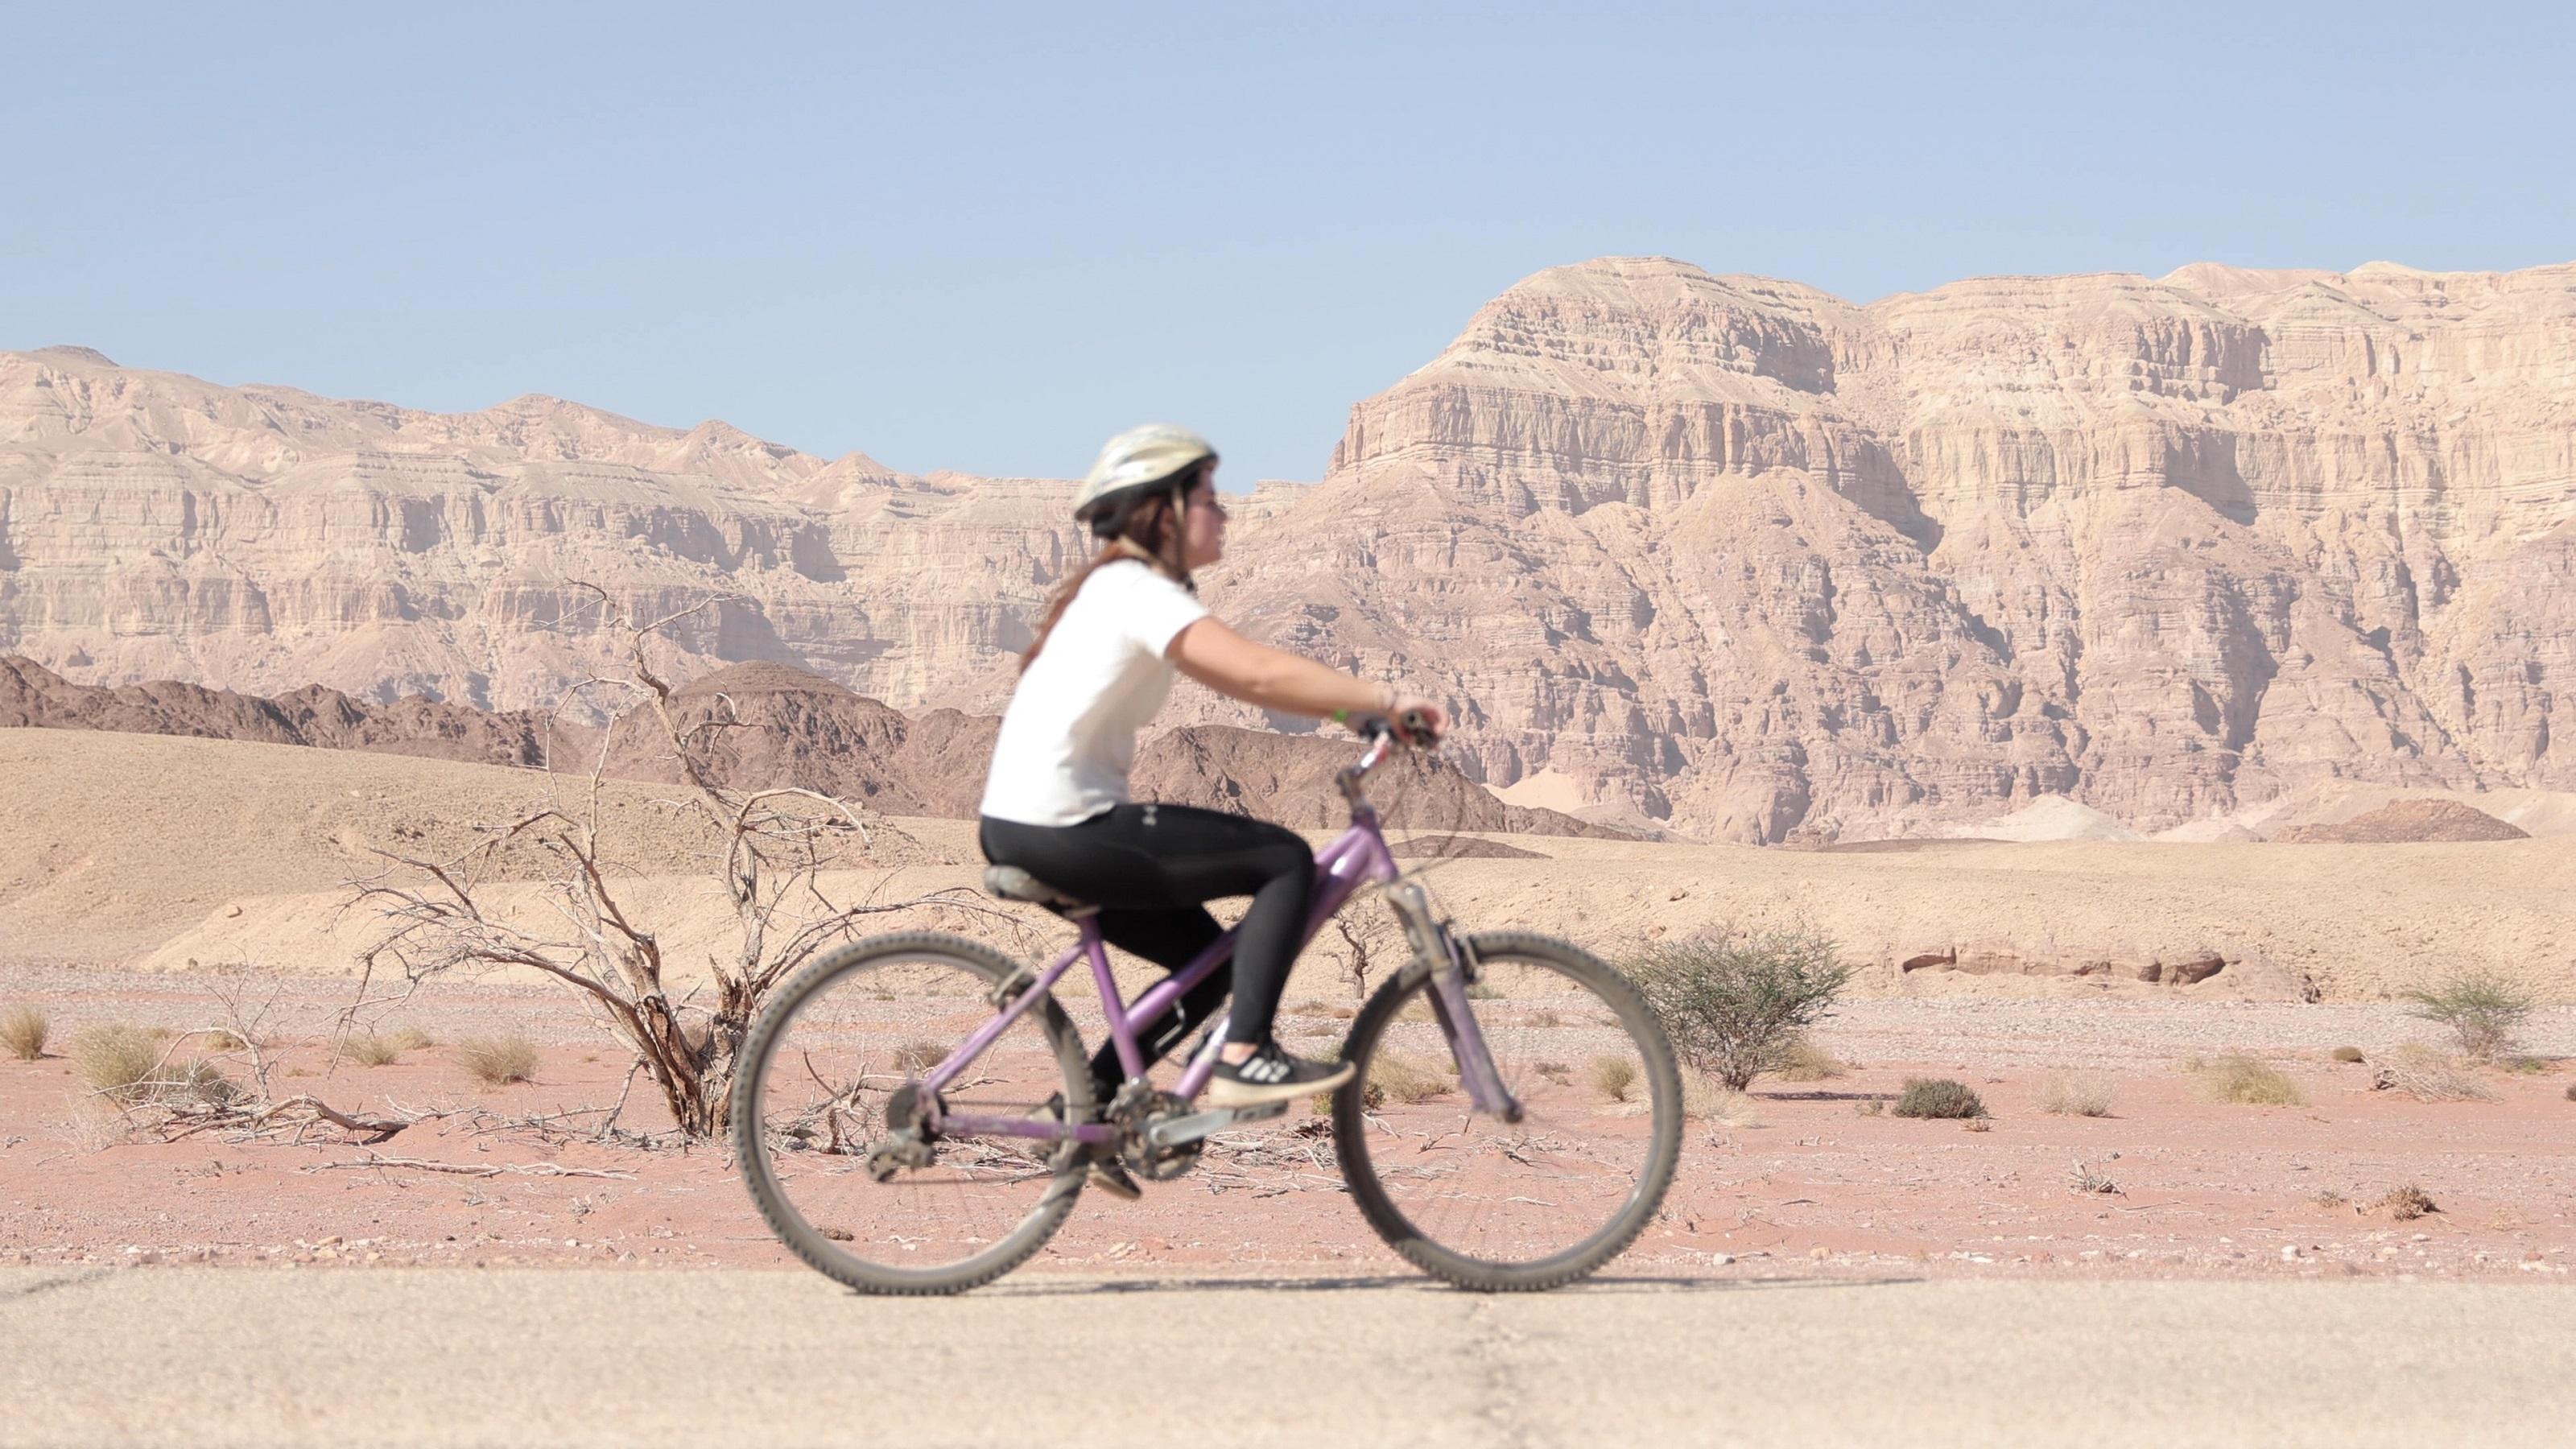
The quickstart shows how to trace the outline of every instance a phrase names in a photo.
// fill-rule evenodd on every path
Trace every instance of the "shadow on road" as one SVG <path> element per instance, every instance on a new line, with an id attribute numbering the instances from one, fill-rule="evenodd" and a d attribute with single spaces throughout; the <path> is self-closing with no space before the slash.
<path id="1" fill-rule="evenodd" d="M 1021 1278 L 984 1289 L 977 1296 L 1047 1297 L 1226 1292 L 1333 1292 L 1408 1291 L 1455 1294 L 1469 1298 L 1573 1295 L 1593 1296 L 1621 1293 L 1720 1293 L 1814 1289 L 1852 1289 L 1903 1286 L 1929 1281 L 1915 1276 L 1896 1277 L 1779 1279 L 1720 1279 L 1672 1276 L 1604 1275 L 1541 1295 L 1485 1294 L 1457 1288 L 1417 1274 L 1356 1276 L 1255 1278 L 1237 1277 L 1196 1277 L 1052 1280 L 1040 1277 Z"/>

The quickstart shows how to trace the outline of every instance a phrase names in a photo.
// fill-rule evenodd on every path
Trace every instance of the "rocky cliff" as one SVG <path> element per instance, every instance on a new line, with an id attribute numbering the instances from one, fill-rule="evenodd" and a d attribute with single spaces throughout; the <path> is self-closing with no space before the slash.
<path id="1" fill-rule="evenodd" d="M 1270 486 L 1237 509 L 1233 559 L 1208 576 L 1207 596 L 1248 631 L 1358 667 L 1412 675 L 1467 702 L 1460 743 L 1472 777 L 1600 814 L 1743 841 L 1911 833 L 2061 795 L 2150 831 L 2342 779 L 2432 789 L 2576 786 L 2567 712 L 2576 681 L 2576 265 L 2494 275 L 2186 268 L 2166 277 L 1986 278 L 1858 307 L 1793 283 L 1713 275 L 1668 259 L 1611 259 L 1541 272 L 1498 298 L 1432 363 L 1358 406 L 1320 484 Z M 594 579 L 647 608 L 715 601 L 680 630 L 683 675 L 745 660 L 796 664 L 899 709 L 997 710 L 1031 615 L 1082 545 L 1061 519 L 1062 482 L 898 475 L 857 454 L 828 463 L 726 428 L 660 429 L 544 398 L 454 417 L 124 369 L 76 348 L 0 356 L 0 643 L 84 683 L 172 678 L 272 694 L 318 681 L 371 702 L 417 693 L 501 709 L 546 707 L 598 652 L 572 579 Z M 1185 689 L 1182 722 L 1258 724 L 1251 712 Z"/>
<path id="2" fill-rule="evenodd" d="M 1498 785 L 1552 766 L 1587 795 L 1729 839 L 1870 834 L 2059 793 L 2151 830 L 2341 776 L 2423 787 L 2567 786 L 2576 776 L 2565 734 L 2576 654 L 2576 266 L 2501 275 L 2431 275 L 2379 264 L 2343 274 L 2191 268 L 2157 281 L 2127 276 L 1982 280 L 1857 308 L 1795 284 L 1711 275 L 1667 260 L 1606 260 L 1539 274 L 1498 299 L 1434 362 L 1355 410 L 1326 480 L 1289 508 L 1227 577 L 1226 601 L 1255 628 L 1438 683 L 1472 703 L 1467 742 Z"/>

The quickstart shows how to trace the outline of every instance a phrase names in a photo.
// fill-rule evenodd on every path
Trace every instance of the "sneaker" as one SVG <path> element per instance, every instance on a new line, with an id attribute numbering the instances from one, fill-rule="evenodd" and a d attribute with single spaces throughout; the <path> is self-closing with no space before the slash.
<path id="1" fill-rule="evenodd" d="M 1207 1100 L 1216 1107 L 1240 1107 L 1287 1101 L 1336 1088 L 1353 1077 L 1354 1067 L 1349 1062 L 1325 1063 L 1299 1058 L 1286 1052 L 1274 1040 L 1264 1043 L 1250 1058 L 1238 1064 L 1218 1061 L 1207 1091 Z"/>
<path id="2" fill-rule="evenodd" d="M 1142 1189 L 1116 1155 L 1115 1145 L 1088 1147 L 1077 1144 L 1077 1149 L 1087 1154 L 1086 1185 L 1125 1201 L 1141 1200 Z M 1052 1095 L 1031 1114 L 1042 1119 L 1065 1120 L 1067 1113 L 1063 1094 L 1059 1092 Z M 1052 1153 L 1052 1144 L 1046 1149 Z"/>

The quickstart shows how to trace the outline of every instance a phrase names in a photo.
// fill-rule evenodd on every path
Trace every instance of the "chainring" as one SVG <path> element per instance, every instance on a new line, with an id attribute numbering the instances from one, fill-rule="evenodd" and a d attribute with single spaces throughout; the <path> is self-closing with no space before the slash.
<path id="1" fill-rule="evenodd" d="M 1134 1176 L 1149 1181 L 1168 1181 L 1186 1174 L 1196 1165 L 1204 1143 L 1195 1140 L 1160 1148 L 1150 1146 L 1146 1134 L 1161 1122 L 1192 1114 L 1191 1104 L 1169 1092 L 1151 1091 L 1123 1097 L 1112 1107 L 1111 1121 L 1121 1129 L 1120 1159 Z"/>

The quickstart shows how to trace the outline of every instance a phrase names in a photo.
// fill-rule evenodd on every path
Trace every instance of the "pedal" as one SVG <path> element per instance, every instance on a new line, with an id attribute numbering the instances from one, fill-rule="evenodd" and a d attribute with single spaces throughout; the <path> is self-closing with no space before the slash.
<path id="1" fill-rule="evenodd" d="M 1155 1148 L 1167 1148 L 1201 1140 L 1224 1128 L 1243 1122 L 1262 1120 L 1282 1115 L 1289 1104 L 1284 1100 L 1234 1109 L 1214 1109 L 1154 1124 L 1145 1134 L 1147 1142 Z"/>

